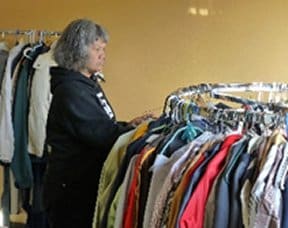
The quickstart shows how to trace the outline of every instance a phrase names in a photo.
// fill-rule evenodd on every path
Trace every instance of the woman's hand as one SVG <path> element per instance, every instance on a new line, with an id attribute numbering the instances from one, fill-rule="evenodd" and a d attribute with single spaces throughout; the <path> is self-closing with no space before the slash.
<path id="1" fill-rule="evenodd" d="M 147 113 L 143 115 L 135 118 L 130 121 L 130 122 L 128 123 L 134 127 L 138 126 L 140 124 L 145 121 L 149 119 L 156 119 L 156 116 L 152 113 Z"/>

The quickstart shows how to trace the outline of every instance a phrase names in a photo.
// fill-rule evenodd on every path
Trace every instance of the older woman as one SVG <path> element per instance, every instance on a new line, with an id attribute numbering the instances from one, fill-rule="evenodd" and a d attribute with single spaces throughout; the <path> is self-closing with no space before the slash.
<path id="1" fill-rule="evenodd" d="M 48 166 L 44 186 L 44 202 L 51 228 L 85 228 L 91 227 L 96 198 L 99 177 L 102 165 L 113 144 L 119 135 L 131 129 L 131 125 L 139 123 L 148 116 L 137 118 L 129 124 L 116 121 L 114 112 L 98 82 L 95 73 L 101 71 L 105 60 L 105 49 L 108 39 L 107 33 L 102 27 L 88 20 L 81 19 L 71 22 L 64 31 L 55 48 L 54 57 L 59 67 L 52 67 L 50 71 L 52 77 L 51 82 L 51 90 L 53 94 L 53 98 L 48 115 L 46 144 L 49 157 Z"/>

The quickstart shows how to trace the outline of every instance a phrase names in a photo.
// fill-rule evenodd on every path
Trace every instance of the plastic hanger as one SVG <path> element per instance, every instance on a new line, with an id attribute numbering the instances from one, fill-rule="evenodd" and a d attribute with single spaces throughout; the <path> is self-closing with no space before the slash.
<path id="1" fill-rule="evenodd" d="M 198 133 L 203 133 L 203 130 L 200 128 L 194 125 L 193 124 L 190 120 L 190 116 L 192 115 L 192 112 L 189 112 L 189 107 L 193 107 L 189 105 L 191 104 L 189 103 L 185 103 L 183 106 L 183 113 L 184 119 L 186 122 L 186 128 L 182 136 L 181 135 L 181 139 L 186 141 L 189 142 L 190 142 L 197 137 Z"/>
<path id="2" fill-rule="evenodd" d="M 1 42 L 4 42 L 5 40 L 5 34 L 4 30 L 1 34 Z"/>
<path id="3" fill-rule="evenodd" d="M 18 38 L 19 34 L 19 30 L 16 30 L 15 35 L 15 44 L 18 45 L 19 43 L 18 39 L 19 37 Z"/>
<path id="4" fill-rule="evenodd" d="M 178 105 L 178 113 L 177 111 L 178 115 L 178 123 L 182 123 L 183 122 L 185 117 L 184 116 L 184 112 L 183 114 L 184 110 L 185 102 L 184 100 L 181 100 Z"/>
<path id="5" fill-rule="evenodd" d="M 179 124 L 181 121 L 180 112 L 180 108 L 182 101 L 183 100 L 178 100 L 175 106 L 176 106 L 173 110 L 173 119 L 175 124 Z"/>
<path id="6" fill-rule="evenodd" d="M 33 60 L 31 56 L 29 56 L 29 52 L 33 50 L 32 49 L 31 47 L 27 47 L 23 52 L 23 56 L 28 59 L 31 60 Z"/>
<path id="7" fill-rule="evenodd" d="M 257 101 L 260 102 L 262 101 L 262 97 L 263 93 L 261 90 L 258 91 Z M 262 87 L 262 82 L 260 82 L 259 85 L 260 89 Z"/>
<path id="8" fill-rule="evenodd" d="M 179 99 L 180 98 L 176 95 L 170 95 L 166 97 L 164 104 L 163 113 L 165 116 L 169 116 L 169 113 L 170 115 L 172 110 L 173 110 L 172 106 L 174 106 L 171 104 L 175 104 L 175 101 L 176 103 Z"/>
<path id="9" fill-rule="evenodd" d="M 27 47 L 23 52 L 23 56 L 24 56 L 28 59 L 33 60 L 33 59 L 29 54 L 29 52 L 37 50 L 39 47 L 43 46 L 44 34 L 41 30 L 39 33 L 39 40 L 35 45 L 35 39 L 36 41 L 35 35 L 36 37 L 36 32 L 32 30 L 31 30 L 29 34 L 29 41 L 31 45 L 34 45 L 31 47 Z"/>
<path id="10" fill-rule="evenodd" d="M 5 32 L 2 32 L 0 44 L 0 50 L 9 51 L 9 49 L 5 40 Z"/>
<path id="11" fill-rule="evenodd" d="M 33 43 L 30 44 L 33 44 L 32 50 L 34 51 L 38 49 L 38 48 L 43 46 L 43 38 L 44 40 L 43 35 L 40 35 L 39 41 L 36 43 L 35 41 L 35 37 L 33 39 Z M 34 31 L 34 36 L 35 36 L 35 32 Z"/>

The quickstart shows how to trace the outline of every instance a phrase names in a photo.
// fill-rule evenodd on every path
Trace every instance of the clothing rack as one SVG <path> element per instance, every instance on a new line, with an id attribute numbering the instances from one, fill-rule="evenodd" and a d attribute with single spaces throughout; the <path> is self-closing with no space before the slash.
<path id="1" fill-rule="evenodd" d="M 177 227 L 204 227 L 204 219 L 206 215 L 208 226 L 213 227 L 214 221 L 221 221 L 217 227 L 221 227 L 222 221 L 226 219 L 227 227 L 236 227 L 235 217 L 242 214 L 241 205 L 245 205 L 250 210 L 250 198 L 240 196 L 239 192 L 247 179 L 247 191 L 252 192 L 252 180 L 264 166 L 267 156 L 270 147 L 276 150 L 276 135 L 279 146 L 277 156 L 283 156 L 283 163 L 268 162 L 278 167 L 287 167 L 284 159 L 283 144 L 282 139 L 287 135 L 283 125 L 288 125 L 284 121 L 287 91 L 288 85 L 280 83 L 255 83 L 235 84 L 203 84 L 186 87 L 175 91 L 166 97 L 163 116 L 167 121 L 158 125 L 154 130 L 160 130 L 158 138 L 149 140 L 144 136 L 143 150 L 136 146 L 134 154 L 132 153 L 134 145 L 130 146 L 131 140 L 126 147 L 129 151 L 117 168 L 108 168 L 111 163 L 118 156 L 123 139 L 119 140 L 109 155 L 102 171 L 94 219 L 95 225 L 92 227 L 129 227 L 140 224 L 144 227 Z M 240 104 L 240 108 L 228 105 L 226 103 L 219 105 L 218 100 L 230 101 Z M 232 96 L 229 92 L 247 92 L 254 92 L 252 100 L 249 94 L 241 93 L 241 97 Z M 254 211 L 246 210 L 248 214 L 244 214 L 248 221 L 255 214 L 249 213 Z M 269 94 L 268 100 L 261 98 L 262 91 Z M 227 218 L 222 217 L 223 202 L 228 210 L 223 210 Z M 226 139 L 230 139 L 240 137 L 231 144 Z M 271 169 L 279 179 L 280 174 L 275 169 Z M 276 179 L 270 172 L 269 181 Z M 228 199 L 237 199 L 237 209 L 234 201 Z M 188 115 L 191 121 L 184 122 Z M 180 146 L 181 140 L 188 142 Z M 275 98 L 281 94 L 279 102 Z M 286 181 L 283 173 L 281 181 Z M 237 212 L 233 214 L 229 217 L 230 211 Z M 264 187 L 257 182 L 264 192 Z M 204 206 L 209 202 L 209 208 Z M 236 186 L 229 185 L 237 182 Z M 229 208 L 232 201 L 234 206 Z M 205 135 L 212 133 L 212 137 Z M 221 179 L 221 186 L 217 182 Z M 221 200 L 223 194 L 224 198 L 228 200 Z M 268 199 L 275 199 L 269 195 Z M 265 203 L 263 212 L 267 208 Z M 272 151 L 273 157 L 277 154 Z M 118 168 L 121 172 L 116 174 Z M 108 174 L 110 179 L 106 181 Z M 125 169 L 127 175 L 123 174 Z M 142 174 L 147 171 L 147 175 Z M 111 177 L 111 173 L 116 175 Z M 265 185 L 269 182 L 265 180 Z"/>
<path id="2" fill-rule="evenodd" d="M 274 100 L 280 100 L 278 99 L 273 99 L 273 93 L 288 93 L 288 84 L 282 83 L 269 83 L 256 82 L 252 83 L 245 83 L 211 84 L 202 84 L 181 88 L 173 92 L 166 97 L 164 105 L 163 113 L 165 113 L 168 108 L 173 109 L 178 102 L 182 101 L 186 98 L 191 98 L 197 96 L 206 94 L 212 98 L 220 99 L 237 103 L 245 105 L 249 105 L 258 104 L 270 107 L 271 105 L 280 109 L 287 109 L 288 105 L 286 102 L 286 94 L 284 100 L 275 102 Z M 258 92 L 258 100 L 248 99 L 246 98 L 229 95 L 223 92 Z M 268 102 L 264 102 L 260 100 L 262 92 L 270 92 Z"/>
<path id="3" fill-rule="evenodd" d="M 34 55 L 33 59 L 28 52 L 35 48 L 35 50 L 45 45 L 42 44 L 49 40 L 44 39 L 49 37 L 53 38 L 58 36 L 62 33 L 58 31 L 53 31 L 30 29 L 0 29 L 0 43 L 5 47 L 8 54 L 7 59 L 10 54 L 10 49 L 7 44 L 10 41 L 14 39 L 17 41 L 17 45 L 15 47 L 17 52 L 19 56 L 21 55 L 26 58 L 35 60 Z M 3 225 L 9 226 L 10 222 L 10 213 L 17 214 L 19 205 L 16 205 L 14 202 L 10 203 L 11 197 L 10 199 L 10 194 L 13 194 L 17 195 L 13 201 L 18 201 L 19 192 L 18 194 L 14 185 L 14 179 L 13 181 L 10 180 L 11 170 L 11 166 L 12 165 L 8 164 L 4 166 L 4 188 L 9 190 L 5 193 L 2 199 L 2 207 L 0 213 L 3 218 Z M 36 190 L 34 190 L 40 186 L 34 186 L 33 193 L 33 197 L 34 197 Z M 13 72 L 10 72 L 8 78 L 12 80 L 12 76 Z M 39 205 L 38 200 L 35 204 L 38 211 Z M 20 42 L 20 38 L 24 38 L 25 43 Z M 25 46 L 27 47 L 20 52 L 19 46 L 21 49 Z M 30 46 L 23 44 L 29 42 Z M 27 193 L 24 193 L 28 196 L 29 194 L 27 189 Z M 51 63 L 47 62 L 47 67 Z M 13 185 L 12 193 L 10 189 Z M 9 125 L 10 129 L 14 126 Z M 24 191 L 22 186 L 21 191 Z M 24 208 L 25 205 L 20 205 Z M 21 61 L 17 60 L 19 64 Z M 11 111 L 6 113 L 12 113 Z M 25 170 L 24 173 L 28 173 Z M 13 205 L 10 209 L 10 207 L 13 203 Z M 25 209 L 27 213 L 27 208 L 25 208 Z M 0 222 L 0 228 L 2 225 Z M 38 52 L 37 56 L 40 54 Z M 22 113 L 27 113 L 26 111 Z M 11 163 L 10 161 L 6 163 Z M 12 182 L 10 186 L 10 181 Z M 13 59 L 16 59 L 14 56 Z M 27 120 L 28 122 L 28 115 Z M 34 201 L 33 206 L 34 208 Z M 18 68 L 21 69 L 21 67 Z M 12 114 L 7 114 L 10 115 Z M 32 194 L 31 197 L 32 199 Z"/>
<path id="4" fill-rule="evenodd" d="M 61 35 L 61 32 L 57 31 L 38 30 L 32 30 L 34 29 L 26 30 L 21 30 L 15 29 L 17 30 L 0 30 L 0 33 L 3 35 L 28 35 L 32 33 L 32 32 L 39 33 L 37 34 L 43 33 L 44 35 L 51 36 L 57 36 Z"/>
<path id="5" fill-rule="evenodd" d="M 215 123 L 220 121 L 228 122 L 236 127 L 239 126 L 240 122 L 248 124 L 260 124 L 264 127 L 273 127 L 287 124 L 287 119 L 286 114 L 288 111 L 287 94 L 288 96 L 288 84 L 282 83 L 269 83 L 256 82 L 252 83 L 242 83 L 220 84 L 205 84 L 195 85 L 179 89 L 173 92 L 166 97 L 163 112 L 163 114 L 170 116 L 175 123 L 185 122 L 193 119 L 194 114 L 198 114 L 215 122 Z M 221 108 L 209 101 L 205 101 L 205 97 L 216 99 L 223 101 L 227 101 L 240 104 L 241 108 L 237 108 L 226 106 L 229 108 Z M 246 97 L 228 94 L 228 92 L 255 92 L 259 94 L 257 99 L 244 98 Z M 261 100 L 263 92 L 269 93 L 268 102 Z"/>
<path id="6" fill-rule="evenodd" d="M 0 30 L 1 38 L 4 39 L 6 35 L 14 36 L 25 35 L 29 37 L 31 43 L 35 43 L 36 39 L 37 36 L 39 40 L 39 41 L 43 41 L 45 37 L 50 36 L 60 36 L 61 34 L 61 32 L 57 31 L 37 30 L 33 29 L 27 30 L 21 30 L 17 29 L 15 30 Z"/>
<path id="7" fill-rule="evenodd" d="M 288 84 L 284 83 L 275 82 L 271 83 L 255 82 L 251 82 L 253 83 L 213 83 L 215 84 L 209 83 L 204 83 L 197 85 L 193 85 L 186 87 L 180 88 L 169 94 L 168 97 L 174 95 L 178 96 L 187 95 L 187 93 L 196 93 L 194 92 L 200 93 L 213 91 L 216 92 L 226 91 L 239 92 L 251 91 L 255 92 L 262 91 L 271 92 L 269 91 L 277 92 L 281 92 L 288 91 Z"/>

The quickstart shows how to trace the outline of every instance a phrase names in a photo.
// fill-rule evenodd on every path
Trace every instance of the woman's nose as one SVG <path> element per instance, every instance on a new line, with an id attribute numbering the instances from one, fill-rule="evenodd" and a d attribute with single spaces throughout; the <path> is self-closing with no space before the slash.
<path id="1" fill-rule="evenodd" d="M 99 56 L 99 60 L 104 61 L 105 61 L 106 57 L 104 53 L 103 55 L 101 55 Z"/>

